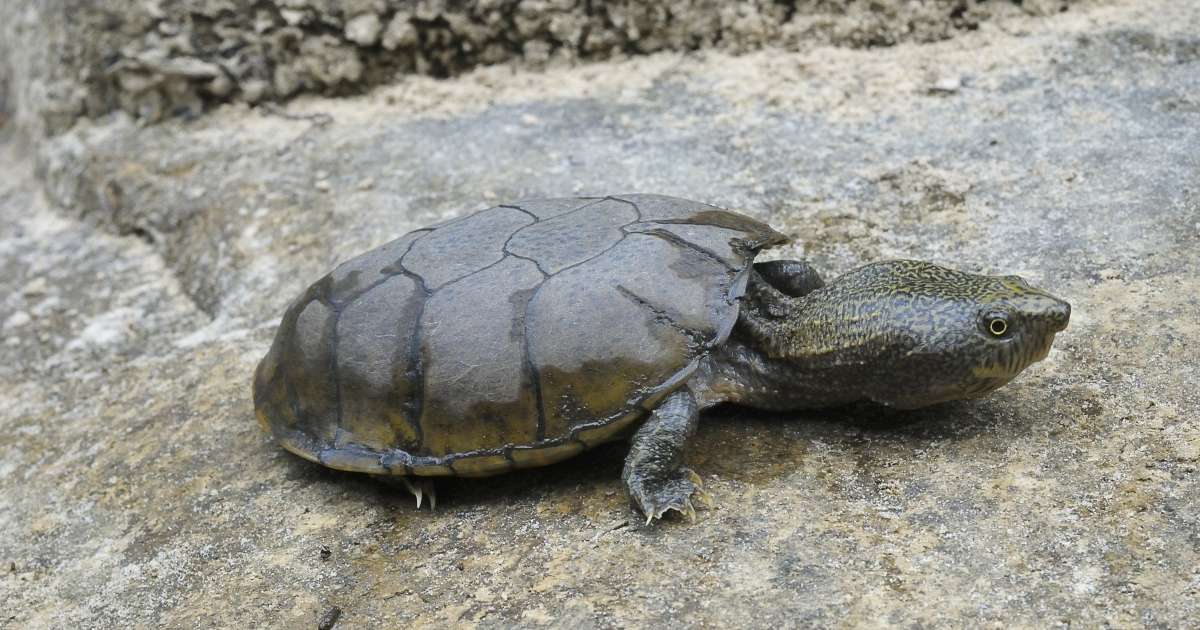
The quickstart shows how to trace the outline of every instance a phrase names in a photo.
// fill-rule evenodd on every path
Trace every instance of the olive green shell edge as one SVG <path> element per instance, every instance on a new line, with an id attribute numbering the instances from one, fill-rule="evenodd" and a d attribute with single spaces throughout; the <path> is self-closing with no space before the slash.
<path id="1" fill-rule="evenodd" d="M 648 390 L 634 406 L 612 416 L 574 427 L 569 435 L 524 445 L 507 445 L 501 448 L 455 453 L 442 456 L 416 456 L 400 449 L 380 450 L 357 444 L 327 446 L 298 430 L 273 430 L 280 425 L 270 422 L 261 408 L 256 408 L 257 423 L 284 449 L 304 459 L 337 470 L 385 475 L 478 477 L 499 474 L 513 470 L 544 466 L 565 460 L 595 446 L 621 438 L 631 426 L 649 414 L 663 398 L 681 387 L 711 350 L 728 340 L 738 316 L 737 300 L 745 294 L 756 252 L 788 241 L 787 237 L 772 231 L 771 237 L 752 244 L 744 266 L 731 280 L 727 298 L 736 307 L 711 340 L 686 366 L 655 388 Z"/>
<path id="2" fill-rule="evenodd" d="M 458 453 L 442 456 L 416 456 L 400 449 L 380 450 L 351 443 L 340 447 L 321 447 L 317 441 L 300 431 L 271 431 L 269 420 L 260 409 L 256 414 L 259 425 L 274 437 L 282 448 L 302 458 L 336 470 L 386 475 L 478 477 L 499 474 L 513 470 L 545 466 L 567 459 L 596 446 L 621 438 L 630 427 L 647 415 L 663 398 L 683 385 L 699 365 L 699 356 L 661 385 L 649 391 L 635 408 L 618 415 L 575 427 L 569 435 L 526 445 L 507 445 L 501 448 Z"/>

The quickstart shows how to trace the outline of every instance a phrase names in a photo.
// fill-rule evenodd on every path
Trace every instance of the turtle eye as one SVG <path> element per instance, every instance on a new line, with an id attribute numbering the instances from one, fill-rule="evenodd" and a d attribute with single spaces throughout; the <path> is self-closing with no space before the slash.
<path id="1" fill-rule="evenodd" d="M 990 312 L 985 315 L 983 321 L 984 327 L 991 336 L 998 338 L 1003 338 L 1008 334 L 1010 329 L 1007 314 L 1002 312 Z"/>

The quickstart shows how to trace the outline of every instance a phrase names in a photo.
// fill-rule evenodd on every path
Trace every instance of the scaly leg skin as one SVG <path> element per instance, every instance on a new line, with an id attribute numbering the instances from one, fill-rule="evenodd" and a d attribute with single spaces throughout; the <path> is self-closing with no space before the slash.
<path id="1" fill-rule="evenodd" d="M 655 519 L 660 519 L 668 510 L 674 510 L 694 520 L 695 513 L 692 496 L 709 506 L 710 501 L 697 474 L 681 465 L 683 446 L 696 430 L 698 416 L 698 409 L 693 393 L 685 388 L 668 396 L 653 412 L 650 417 L 635 433 L 622 475 L 631 502 L 646 516 L 648 524 Z"/>
<path id="2" fill-rule="evenodd" d="M 423 497 L 428 496 L 431 511 L 436 510 L 436 491 L 433 479 L 425 477 L 409 477 L 405 476 L 399 478 L 407 488 L 415 497 L 417 509 L 421 508 Z"/>

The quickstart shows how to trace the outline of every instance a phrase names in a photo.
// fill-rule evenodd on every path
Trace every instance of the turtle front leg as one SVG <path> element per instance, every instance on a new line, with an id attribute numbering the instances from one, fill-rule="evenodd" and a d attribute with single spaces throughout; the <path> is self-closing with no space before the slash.
<path id="1" fill-rule="evenodd" d="M 683 448 L 686 442 L 695 432 L 698 419 L 698 409 L 693 393 L 685 388 L 670 395 L 652 412 L 651 416 L 633 436 L 631 450 L 626 460 L 622 475 L 630 500 L 647 518 L 647 525 L 671 509 L 694 518 L 693 495 L 707 504 L 709 499 L 702 489 L 702 482 L 697 474 L 681 465 Z"/>

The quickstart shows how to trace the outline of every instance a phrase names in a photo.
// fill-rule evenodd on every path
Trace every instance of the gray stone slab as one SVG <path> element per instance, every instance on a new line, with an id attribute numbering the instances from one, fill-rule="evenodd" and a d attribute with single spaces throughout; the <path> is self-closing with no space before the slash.
<path id="1" fill-rule="evenodd" d="M 375 97 L 298 101 L 290 114 L 332 116 L 327 126 L 228 107 L 200 120 L 142 128 L 115 120 L 82 128 L 43 149 L 40 165 L 52 210 L 34 189 L 30 165 L 6 142 L 0 191 L 0 532 L 0 619 L 14 627 L 129 626 L 311 626 L 335 605 L 345 626 L 731 626 L 750 620 L 773 626 L 1188 626 L 1197 618 L 1200 508 L 1196 339 L 1200 264 L 1200 109 L 1196 3 L 1130 1 L 1081 4 L 1047 18 L 1013 18 L 942 43 L 794 53 L 662 55 L 537 74 L 510 72 L 404 84 Z M 332 472 L 281 451 L 254 422 L 250 377 L 290 299 L 342 261 L 417 227 L 514 199 L 631 192 L 675 194 L 746 212 L 797 238 L 777 256 L 810 258 L 827 278 L 874 259 L 913 256 L 972 271 L 1018 273 L 1073 302 L 1072 322 L 1046 360 L 987 398 L 907 414 L 868 408 L 787 415 L 725 409 L 705 416 L 685 461 L 703 477 L 715 507 L 648 528 L 629 510 L 618 480 L 625 448 L 618 442 L 550 467 L 439 485 L 438 510 L 417 512 L 408 493 L 357 475 Z"/>

